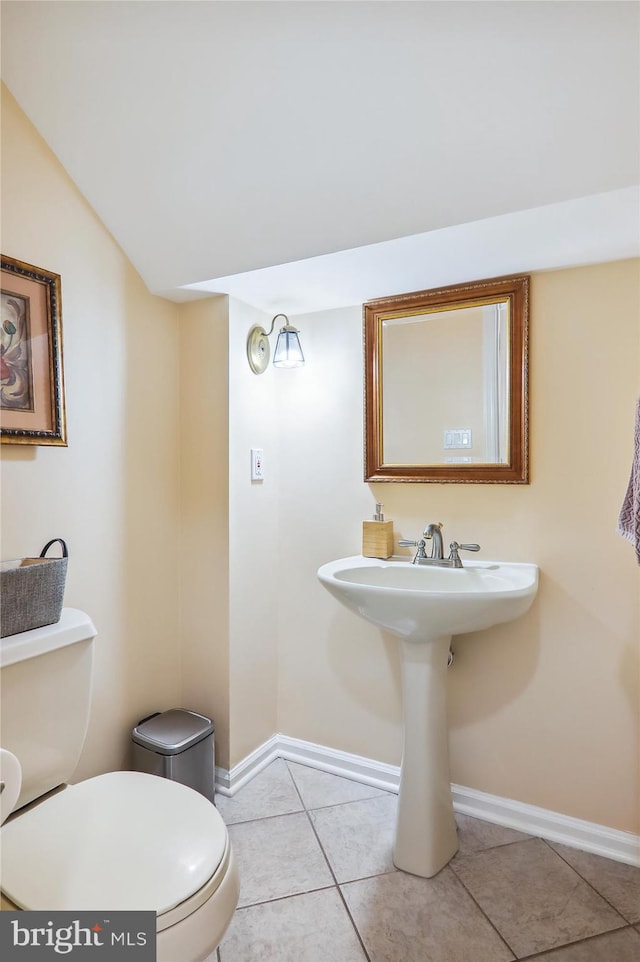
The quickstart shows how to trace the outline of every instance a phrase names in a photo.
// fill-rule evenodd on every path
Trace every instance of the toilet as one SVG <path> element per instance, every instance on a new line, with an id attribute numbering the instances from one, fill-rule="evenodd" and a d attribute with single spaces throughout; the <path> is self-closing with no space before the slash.
<path id="1" fill-rule="evenodd" d="M 57 624 L 2 638 L 0 661 L 1 711 L 0 777 L 5 785 L 0 797 L 2 910 L 153 910 L 157 915 L 157 962 L 202 962 L 216 949 L 234 914 L 239 894 L 238 874 L 226 827 L 214 805 L 201 794 L 177 782 L 142 772 L 111 772 L 69 785 L 86 737 L 90 706 L 93 646 L 96 632 L 89 616 L 75 609 L 64 609 Z"/>

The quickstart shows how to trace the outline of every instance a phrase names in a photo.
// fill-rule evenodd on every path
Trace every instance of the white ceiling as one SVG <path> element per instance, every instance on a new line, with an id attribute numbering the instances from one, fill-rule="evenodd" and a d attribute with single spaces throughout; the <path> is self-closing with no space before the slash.
<path id="1" fill-rule="evenodd" d="M 2 7 L 2 78 L 152 291 L 181 300 L 199 290 L 231 293 L 263 309 L 296 313 L 361 302 L 370 297 L 515 271 L 550 268 L 640 254 L 638 186 L 640 182 L 640 6 L 635 2 L 399 2 L 220 2 L 180 0 L 117 2 L 4 0 Z"/>

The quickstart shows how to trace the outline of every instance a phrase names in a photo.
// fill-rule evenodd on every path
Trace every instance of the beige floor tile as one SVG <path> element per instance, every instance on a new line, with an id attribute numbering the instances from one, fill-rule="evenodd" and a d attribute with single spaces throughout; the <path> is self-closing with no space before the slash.
<path id="1" fill-rule="evenodd" d="M 458 827 L 459 855 L 464 855 L 517 841 L 522 841 L 532 837 L 518 831 L 500 826 L 480 819 L 456 813 L 456 822 Z"/>
<path id="2" fill-rule="evenodd" d="M 542 955 L 535 956 L 535 962 L 637 962 L 640 957 L 640 936 L 632 927 L 592 938 L 582 942 L 557 949 Z"/>
<path id="3" fill-rule="evenodd" d="M 640 922 L 640 868 L 635 867 L 555 843 L 548 843 L 557 852 L 613 906 L 630 923 Z"/>
<path id="4" fill-rule="evenodd" d="M 514 951 L 519 956 L 540 952 L 622 926 L 625 921 L 595 891 L 540 839 L 532 839 L 457 858 L 451 867 Z"/>
<path id="5" fill-rule="evenodd" d="M 229 826 L 229 835 L 237 859 L 240 879 L 240 894 L 239 905 L 246 905 L 301 893 L 333 884 L 333 879 L 305 812 L 240 823 Z"/>
<path id="6" fill-rule="evenodd" d="M 366 962 L 366 958 L 337 890 L 333 888 L 238 910 L 220 947 L 221 962 Z"/>
<path id="7" fill-rule="evenodd" d="M 390 794 L 383 791 L 334 774 L 323 772 L 298 763 L 287 762 L 289 769 L 306 808 L 311 809 L 330 806 L 377 796 Z"/>
<path id="8" fill-rule="evenodd" d="M 303 807 L 285 762 L 281 759 L 277 759 L 255 777 L 231 798 L 216 794 L 216 806 L 227 825 L 249 820 L 301 811 Z"/>
<path id="9" fill-rule="evenodd" d="M 385 795 L 379 797 L 353 802 L 313 811 L 310 815 L 324 850 L 339 883 L 393 871 L 392 850 L 397 802 L 396 795 Z"/>
<path id="10" fill-rule="evenodd" d="M 424 879 L 401 872 L 353 882 L 342 886 L 343 894 L 372 962 L 505 962 L 515 958 L 449 868 L 444 868 L 434 879 Z"/>

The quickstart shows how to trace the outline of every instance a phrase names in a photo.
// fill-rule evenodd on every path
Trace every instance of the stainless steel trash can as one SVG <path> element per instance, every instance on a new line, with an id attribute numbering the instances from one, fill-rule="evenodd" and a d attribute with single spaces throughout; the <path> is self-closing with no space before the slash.
<path id="1" fill-rule="evenodd" d="M 193 711 L 181 709 L 172 709 L 141 720 L 132 730 L 134 770 L 157 775 L 177 781 L 199 792 L 214 803 L 214 783 L 215 757 L 213 720 Z"/>

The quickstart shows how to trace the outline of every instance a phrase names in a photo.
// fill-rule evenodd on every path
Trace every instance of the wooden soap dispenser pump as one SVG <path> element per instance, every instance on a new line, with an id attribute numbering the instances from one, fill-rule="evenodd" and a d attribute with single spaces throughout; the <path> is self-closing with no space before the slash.
<path id="1" fill-rule="evenodd" d="M 383 505 L 376 502 L 376 510 L 373 520 L 363 521 L 363 536 L 362 553 L 364 557 L 385 559 L 393 556 L 393 521 L 384 521 L 384 516 L 382 512 Z"/>

